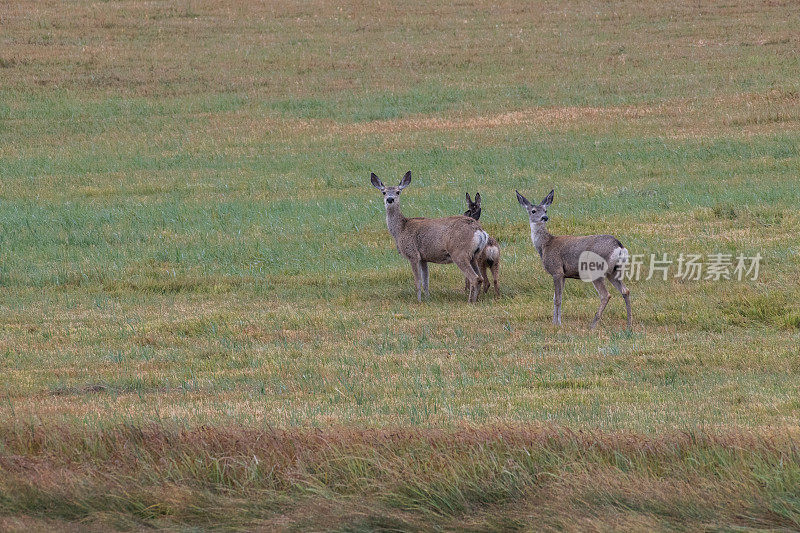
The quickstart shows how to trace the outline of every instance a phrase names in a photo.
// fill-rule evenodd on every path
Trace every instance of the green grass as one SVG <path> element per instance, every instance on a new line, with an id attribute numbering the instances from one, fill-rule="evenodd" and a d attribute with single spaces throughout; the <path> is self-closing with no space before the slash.
<path id="1" fill-rule="evenodd" d="M 798 510 L 794 449 L 800 404 L 800 362 L 799 111 L 798 15 L 787 6 L 742 2 L 679 7 L 650 3 L 543 3 L 536 18 L 516 4 L 356 6 L 315 3 L 77 4 L 14 4 L 5 16 L 0 73 L 0 529 L 138 528 L 457 529 L 694 529 L 709 527 L 797 528 Z M 758 281 L 686 282 L 675 279 L 632 282 L 634 331 L 625 331 L 622 298 L 613 296 L 598 332 L 586 329 L 598 303 L 592 288 L 576 280 L 566 284 L 563 327 L 551 327 L 552 284 L 530 242 L 528 223 L 512 191 L 539 198 L 556 189 L 549 227 L 556 234 L 613 233 L 635 254 L 726 253 L 764 256 Z M 501 296 L 467 306 L 459 271 L 451 265 L 431 266 L 431 300 L 416 304 L 411 273 L 388 234 L 380 195 L 368 183 L 372 171 L 390 185 L 411 169 L 414 183 L 402 194 L 406 216 L 444 216 L 463 212 L 464 192 L 482 192 L 484 228 L 501 243 Z M 154 446 L 194 438 L 159 464 Z M 372 442 L 380 432 L 397 432 L 401 441 Z M 257 440 L 256 451 L 237 448 L 236 438 Z M 310 435 L 340 443 L 321 450 Z"/>

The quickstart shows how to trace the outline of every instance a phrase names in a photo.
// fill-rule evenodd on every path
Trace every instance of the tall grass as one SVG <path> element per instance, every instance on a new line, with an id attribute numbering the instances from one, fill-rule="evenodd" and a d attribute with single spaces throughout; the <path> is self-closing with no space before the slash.
<path id="1" fill-rule="evenodd" d="M 209 526 L 222 519 L 230 527 L 275 526 L 287 515 L 306 527 L 330 529 L 393 524 L 401 530 L 459 525 L 466 516 L 476 516 L 476 528 L 540 527 L 558 529 L 566 525 L 556 510 L 570 509 L 573 514 L 568 529 L 589 525 L 598 515 L 635 517 L 657 527 L 697 528 L 714 522 L 734 527 L 793 528 L 800 526 L 797 486 L 797 454 L 794 439 L 742 434 L 670 433 L 648 438 L 631 434 L 575 433 L 562 428 L 498 426 L 445 431 L 400 429 L 360 430 L 343 428 L 320 431 L 301 430 L 183 429 L 165 426 L 70 427 L 13 425 L 4 427 L 1 514 L 24 514 L 31 525 L 41 516 L 63 521 L 93 519 L 120 527 Z M 314 509 L 339 508 L 335 514 L 317 514 Z"/>

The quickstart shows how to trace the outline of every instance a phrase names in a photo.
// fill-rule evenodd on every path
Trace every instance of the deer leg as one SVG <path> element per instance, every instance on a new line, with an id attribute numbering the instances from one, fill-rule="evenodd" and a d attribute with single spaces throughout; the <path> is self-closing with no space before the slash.
<path id="1" fill-rule="evenodd" d="M 414 278 L 415 285 L 418 302 L 422 301 L 421 295 L 422 283 L 422 276 L 421 271 L 420 262 L 418 258 L 409 258 Z"/>
<path id="2" fill-rule="evenodd" d="M 561 312 L 562 296 L 565 278 L 562 276 L 554 277 L 554 301 L 553 324 L 556 325 L 561 325 Z"/>
<path id="3" fill-rule="evenodd" d="M 482 262 L 480 266 L 481 274 L 482 275 L 483 293 L 487 293 L 489 289 L 491 284 L 488 277 L 487 268 L 488 268 L 485 262 Z"/>
<path id="4" fill-rule="evenodd" d="M 499 271 L 499 262 L 495 261 L 491 267 L 491 269 L 493 280 L 494 289 L 496 296 L 500 297 L 499 285 L 498 287 Z"/>
<path id="5" fill-rule="evenodd" d="M 600 298 L 600 305 L 596 314 L 590 325 L 590 329 L 594 329 L 597 325 L 607 304 L 610 299 L 610 295 L 606 287 L 602 277 L 592 282 Z"/>
<path id="6" fill-rule="evenodd" d="M 453 261 L 462 272 L 464 275 L 469 288 L 468 302 L 472 303 L 476 302 L 479 288 L 479 275 L 476 268 L 473 267 L 471 258 L 463 257 L 453 258 Z"/>
<path id="7" fill-rule="evenodd" d="M 483 282 L 483 278 L 481 277 L 481 273 L 476 260 L 476 255 L 472 255 L 474 256 L 470 259 L 470 265 L 473 271 L 477 277 L 477 283 L 476 290 L 477 292 L 476 297 L 477 301 L 477 297 L 480 293 L 481 286 Z"/>
<path id="8" fill-rule="evenodd" d="M 484 278 L 482 278 L 481 273 L 476 260 L 477 254 L 472 256 L 470 260 L 470 266 L 475 274 L 477 278 L 476 283 L 476 289 L 475 300 L 476 302 L 479 295 L 480 295 L 481 287 L 482 283 L 484 282 Z"/>
<path id="9" fill-rule="evenodd" d="M 429 278 L 428 261 L 420 261 L 421 275 L 421 280 L 424 292 L 426 296 L 429 296 Z"/>
<path id="10" fill-rule="evenodd" d="M 624 300 L 626 306 L 627 320 L 627 328 L 630 330 L 632 327 L 632 315 L 630 299 L 630 293 L 629 289 L 625 286 L 621 279 L 615 276 L 608 276 L 608 278 L 611 283 L 621 294 Z"/>

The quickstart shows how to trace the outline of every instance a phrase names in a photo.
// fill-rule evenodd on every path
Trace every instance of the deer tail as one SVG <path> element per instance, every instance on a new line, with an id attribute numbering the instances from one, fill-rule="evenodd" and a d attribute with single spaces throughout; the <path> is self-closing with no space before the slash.
<path id="1" fill-rule="evenodd" d="M 473 249 L 473 256 L 475 256 L 481 252 L 486 246 L 489 238 L 487 233 L 484 230 L 480 229 L 475 231 L 472 241 Z"/>
<path id="2" fill-rule="evenodd" d="M 484 253 L 486 257 L 486 262 L 490 267 L 496 263 L 499 259 L 500 250 L 498 244 L 487 244 L 484 250 Z"/>
<path id="3" fill-rule="evenodd" d="M 629 253 L 627 249 L 621 246 L 613 250 L 609 259 L 609 269 L 614 270 L 619 270 L 623 264 L 628 262 L 629 258 Z"/>

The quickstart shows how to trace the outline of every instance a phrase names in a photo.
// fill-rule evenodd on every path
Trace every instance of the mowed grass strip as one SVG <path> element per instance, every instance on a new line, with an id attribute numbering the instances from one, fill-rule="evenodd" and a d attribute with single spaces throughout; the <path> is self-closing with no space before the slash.
<path id="1" fill-rule="evenodd" d="M 463 305 L 462 281 L 455 272 L 433 278 L 443 286 L 428 304 L 416 304 L 402 268 L 379 282 L 389 287 L 368 297 L 335 296 L 336 301 L 303 306 L 240 293 L 139 294 L 98 300 L 92 309 L 75 308 L 73 318 L 31 323 L 20 316 L 4 328 L 7 368 L 2 411 L 14 419 L 35 420 L 42 417 L 63 422 L 176 420 L 189 425 L 226 423 L 324 426 L 329 424 L 451 426 L 465 420 L 474 422 L 554 420 L 577 427 L 635 430 L 645 432 L 676 428 L 742 426 L 756 428 L 791 424 L 798 408 L 796 306 L 781 293 L 761 293 L 743 284 L 724 307 L 686 315 L 683 297 L 714 284 L 678 284 L 661 287 L 662 298 L 674 297 L 672 306 L 660 305 L 645 294 L 636 301 L 641 308 L 657 308 L 657 313 L 643 316 L 635 333 L 624 333 L 624 308 L 615 300 L 601 333 L 587 331 L 597 297 L 578 282 L 567 289 L 565 326 L 557 330 L 549 325 L 551 309 L 545 279 L 523 291 L 468 307 Z M 74 289 L 47 305 L 71 300 Z"/>
<path id="2" fill-rule="evenodd" d="M 708 1 L 693 6 L 631 1 L 620 4 L 543 2 L 532 17 L 531 8 L 512 1 L 491 4 L 475 0 L 454 5 L 407 1 L 390 6 L 350 2 L 334 5 L 324 1 L 302 2 L 283 1 L 257 5 L 240 0 L 178 6 L 136 1 L 118 5 L 17 2 L 7 10 L 1 64 L 16 75 L 3 77 L 1 88 L 28 96 L 58 90 L 77 91 L 87 97 L 114 94 L 153 97 L 180 97 L 231 92 L 268 99 L 275 110 L 305 116 L 365 120 L 386 119 L 417 112 L 431 114 L 450 109 L 496 109 L 527 102 L 537 105 L 615 105 L 690 96 L 700 97 L 781 88 L 797 90 L 800 66 L 796 61 L 798 13 L 788 4 L 769 4 L 748 0 L 722 5 Z"/>

